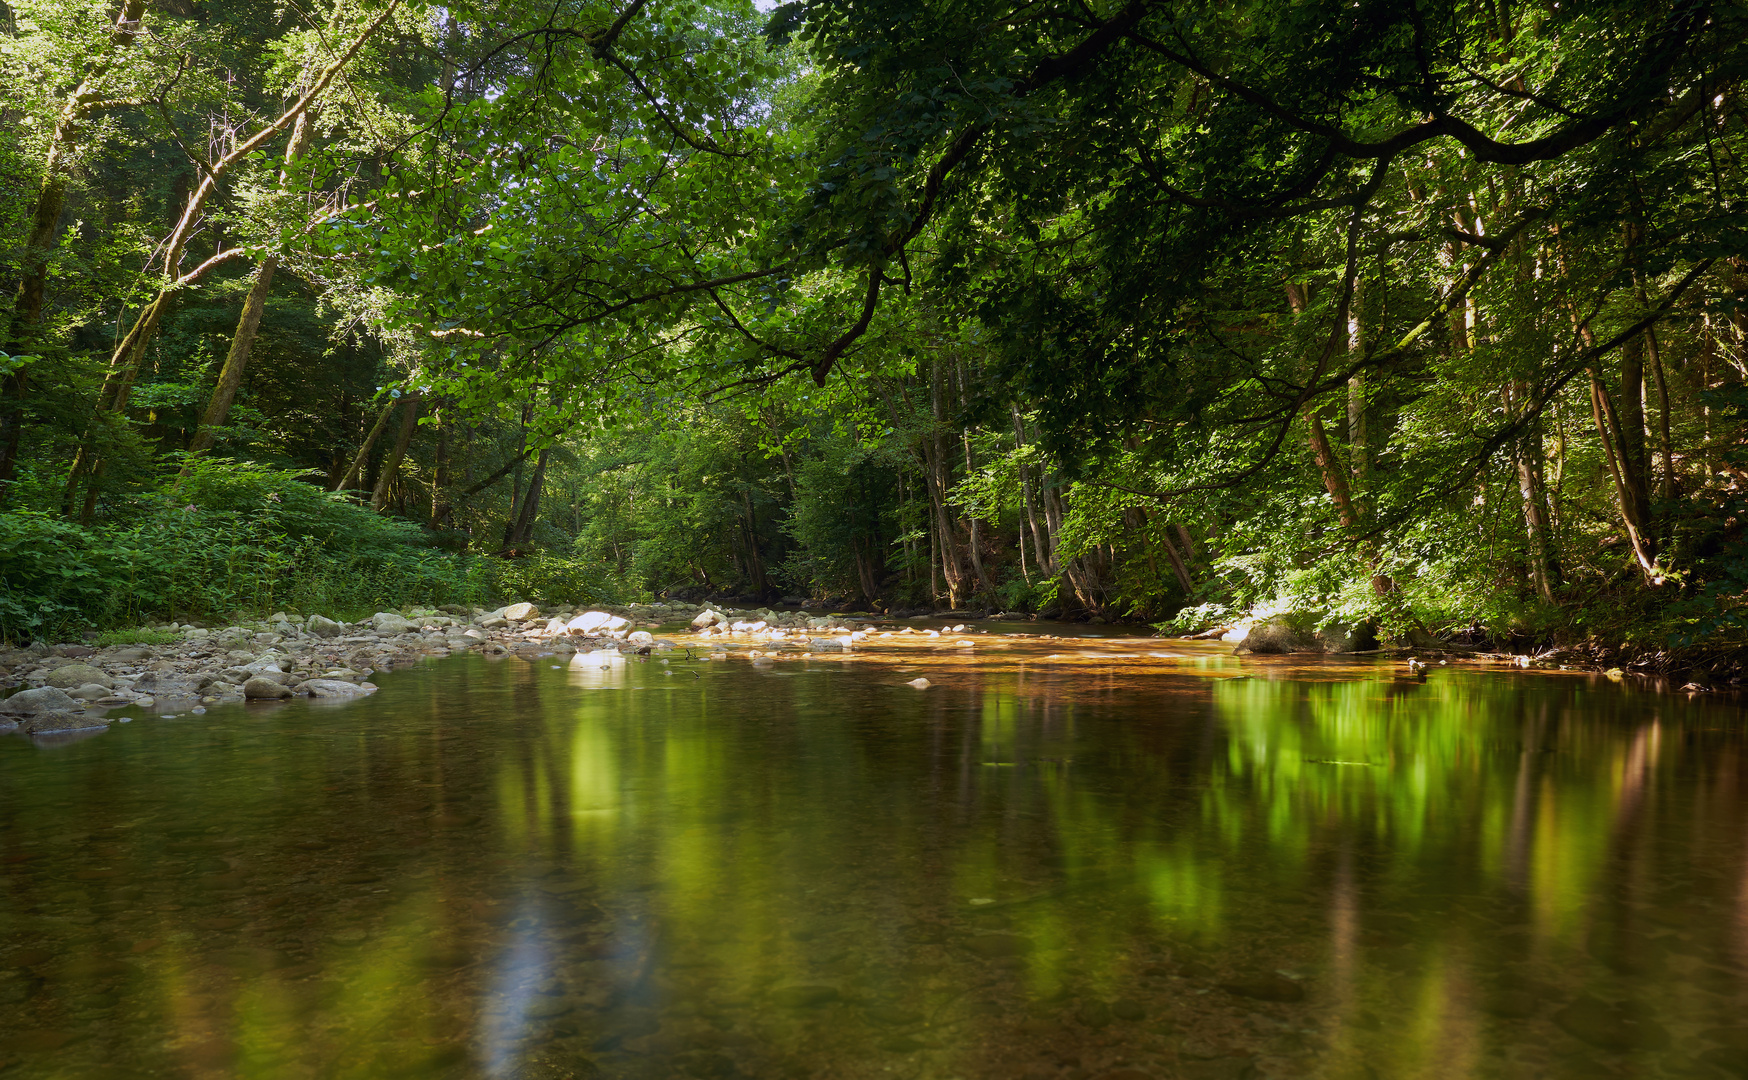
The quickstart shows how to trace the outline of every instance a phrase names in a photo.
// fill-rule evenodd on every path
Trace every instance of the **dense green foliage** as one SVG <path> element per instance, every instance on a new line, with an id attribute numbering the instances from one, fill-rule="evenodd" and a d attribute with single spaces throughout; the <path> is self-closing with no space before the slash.
<path id="1" fill-rule="evenodd" d="M 790 3 L 765 16 L 741 2 L 337 7 L 319 16 L 140 1 L 111 8 L 22 0 L 5 7 L 0 170 L 25 197 L 0 210 L 12 307 L 0 410 L 0 491 L 8 533 L 6 634 L 183 609 L 487 599 L 513 592 L 631 595 L 685 590 L 889 605 L 1074 612 L 1197 628 L 1259 610 L 1537 643 L 1586 635 L 1726 643 L 1740 632 L 1745 562 L 1741 395 L 1748 372 L 1748 265 L 1741 100 L 1748 22 L 1739 6 L 1678 0 L 1648 4 L 1040 4 Z"/>

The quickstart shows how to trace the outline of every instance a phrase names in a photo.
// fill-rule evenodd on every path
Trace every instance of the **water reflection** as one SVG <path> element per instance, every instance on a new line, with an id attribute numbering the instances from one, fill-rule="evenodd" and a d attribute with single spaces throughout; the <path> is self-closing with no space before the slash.
<path id="1" fill-rule="evenodd" d="M 1042 1078 L 1748 1076 L 1748 860 L 1743 715 L 1732 703 L 1651 695 L 1580 677 L 1441 669 L 1426 683 L 1399 679 L 1389 665 L 1242 661 L 1209 647 L 982 638 L 972 647 L 885 640 L 822 658 L 797 647 L 725 662 L 611 655 L 451 660 L 391 676 L 378 696 L 347 711 L 292 705 L 134 724 L 72 746 L 1 740 L 0 1061 L 24 1076 L 553 1077 L 1028 1076 Z"/>

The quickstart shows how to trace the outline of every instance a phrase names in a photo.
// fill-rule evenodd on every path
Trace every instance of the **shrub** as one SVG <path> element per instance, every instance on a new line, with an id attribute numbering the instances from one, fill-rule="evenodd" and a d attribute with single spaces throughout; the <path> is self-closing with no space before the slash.
<path id="1" fill-rule="evenodd" d="M 292 608 L 347 617 L 410 604 L 488 604 L 518 597 L 548 602 L 612 602 L 632 592 L 600 563 L 543 555 L 513 561 L 443 552 L 430 547 L 421 528 L 377 514 L 344 496 L 322 492 L 287 470 L 207 458 L 134 505 L 129 524 L 84 528 L 41 513 L 0 513 L 0 638 L 15 640 L 60 636 L 77 627 L 121 628 L 146 620 Z"/>

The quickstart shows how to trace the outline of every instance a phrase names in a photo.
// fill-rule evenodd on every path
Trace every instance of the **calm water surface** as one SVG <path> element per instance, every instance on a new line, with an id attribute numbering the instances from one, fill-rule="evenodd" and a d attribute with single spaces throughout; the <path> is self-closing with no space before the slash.
<path id="1" fill-rule="evenodd" d="M 0 1076 L 9 1077 L 589 1077 L 1216 1080 L 1276 1077 L 1748 1077 L 1748 722 L 1735 702 L 1652 693 L 1589 676 L 1446 667 L 1415 683 L 1387 664 L 1233 659 L 1221 648 L 1132 639 L 1025 641 L 989 635 L 974 648 L 876 641 L 853 657 L 650 661 L 453 658 L 386 676 L 375 698 L 337 708 L 302 702 L 136 722 L 63 746 L 0 738 Z"/>

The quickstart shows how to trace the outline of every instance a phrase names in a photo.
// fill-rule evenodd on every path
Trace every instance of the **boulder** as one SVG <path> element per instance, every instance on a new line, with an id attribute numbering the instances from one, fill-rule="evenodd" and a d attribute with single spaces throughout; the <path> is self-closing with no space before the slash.
<path id="1" fill-rule="evenodd" d="M 98 701 L 111 695 L 111 690 L 99 684 L 90 683 L 70 691 L 68 696 L 86 702 Z"/>
<path id="2" fill-rule="evenodd" d="M 631 633 L 628 639 L 630 643 L 638 645 L 649 645 L 653 644 L 655 639 L 652 634 L 646 631 L 639 630 Z"/>
<path id="3" fill-rule="evenodd" d="M 523 602 L 510 605 L 503 610 L 502 617 L 510 621 L 524 621 L 534 618 L 540 613 L 535 604 Z"/>
<path id="4" fill-rule="evenodd" d="M 110 662 L 120 664 L 136 664 L 150 658 L 152 654 L 151 649 L 140 647 L 126 647 L 115 650 L 105 658 Z"/>
<path id="5" fill-rule="evenodd" d="M 608 623 L 618 617 L 599 611 L 589 611 L 577 616 L 569 621 L 567 625 L 568 632 L 574 635 L 588 635 L 598 633 L 607 628 Z M 624 619 L 618 620 L 622 626 Z"/>
<path id="6" fill-rule="evenodd" d="M 314 698 L 333 699 L 341 699 L 368 695 L 374 691 L 354 683 L 336 679 L 311 679 L 297 687 Z"/>
<path id="7" fill-rule="evenodd" d="M 1349 622 L 1337 622 L 1316 630 L 1315 638 L 1322 651 L 1333 653 L 1351 653 L 1378 648 L 1377 625 L 1368 620 L 1355 623 Z"/>
<path id="8" fill-rule="evenodd" d="M 31 715 L 44 712 L 73 710 L 79 708 L 79 702 L 61 689 L 49 685 L 41 688 L 22 691 L 0 701 L 0 714 Z"/>
<path id="9" fill-rule="evenodd" d="M 396 635 L 409 632 L 414 629 L 413 624 L 404 618 L 396 614 L 388 612 L 378 612 L 371 617 L 370 621 L 372 628 L 376 633 L 386 635 Z"/>
<path id="10" fill-rule="evenodd" d="M 501 616 L 483 618 L 479 622 L 479 626 L 486 629 L 497 629 L 507 627 L 510 621 Z"/>
<path id="11" fill-rule="evenodd" d="M 115 685 L 115 680 L 99 669 L 88 664 L 75 662 L 61 666 L 50 672 L 46 680 L 47 685 L 64 689 L 72 689 L 94 683 L 108 689 Z"/>
<path id="12" fill-rule="evenodd" d="M 1236 651 L 1258 654 L 1281 654 L 1317 650 L 1315 635 L 1303 627 L 1294 624 L 1299 621 L 1285 615 L 1274 615 L 1252 625 Z"/>
<path id="13" fill-rule="evenodd" d="M 711 627 L 719 623 L 727 621 L 725 615 L 707 608 L 698 613 L 691 621 L 691 626 L 695 629 L 703 629 Z"/>
<path id="14" fill-rule="evenodd" d="M 566 633 L 567 629 L 567 624 L 563 619 L 553 618 L 548 621 L 543 632 L 548 635 L 562 635 Z"/>
<path id="15" fill-rule="evenodd" d="M 275 700 L 291 696 L 291 689 L 272 679 L 265 676 L 253 676 L 243 686 L 244 698 L 259 700 Z"/>
<path id="16" fill-rule="evenodd" d="M 345 629 L 342 624 L 318 615 L 311 615 L 307 621 L 305 627 L 310 634 L 323 638 L 335 638 L 344 634 Z"/>
<path id="17" fill-rule="evenodd" d="M 41 713 L 23 720 L 19 730 L 31 735 L 94 730 L 108 728 L 109 720 L 80 712 L 53 711 Z"/>

